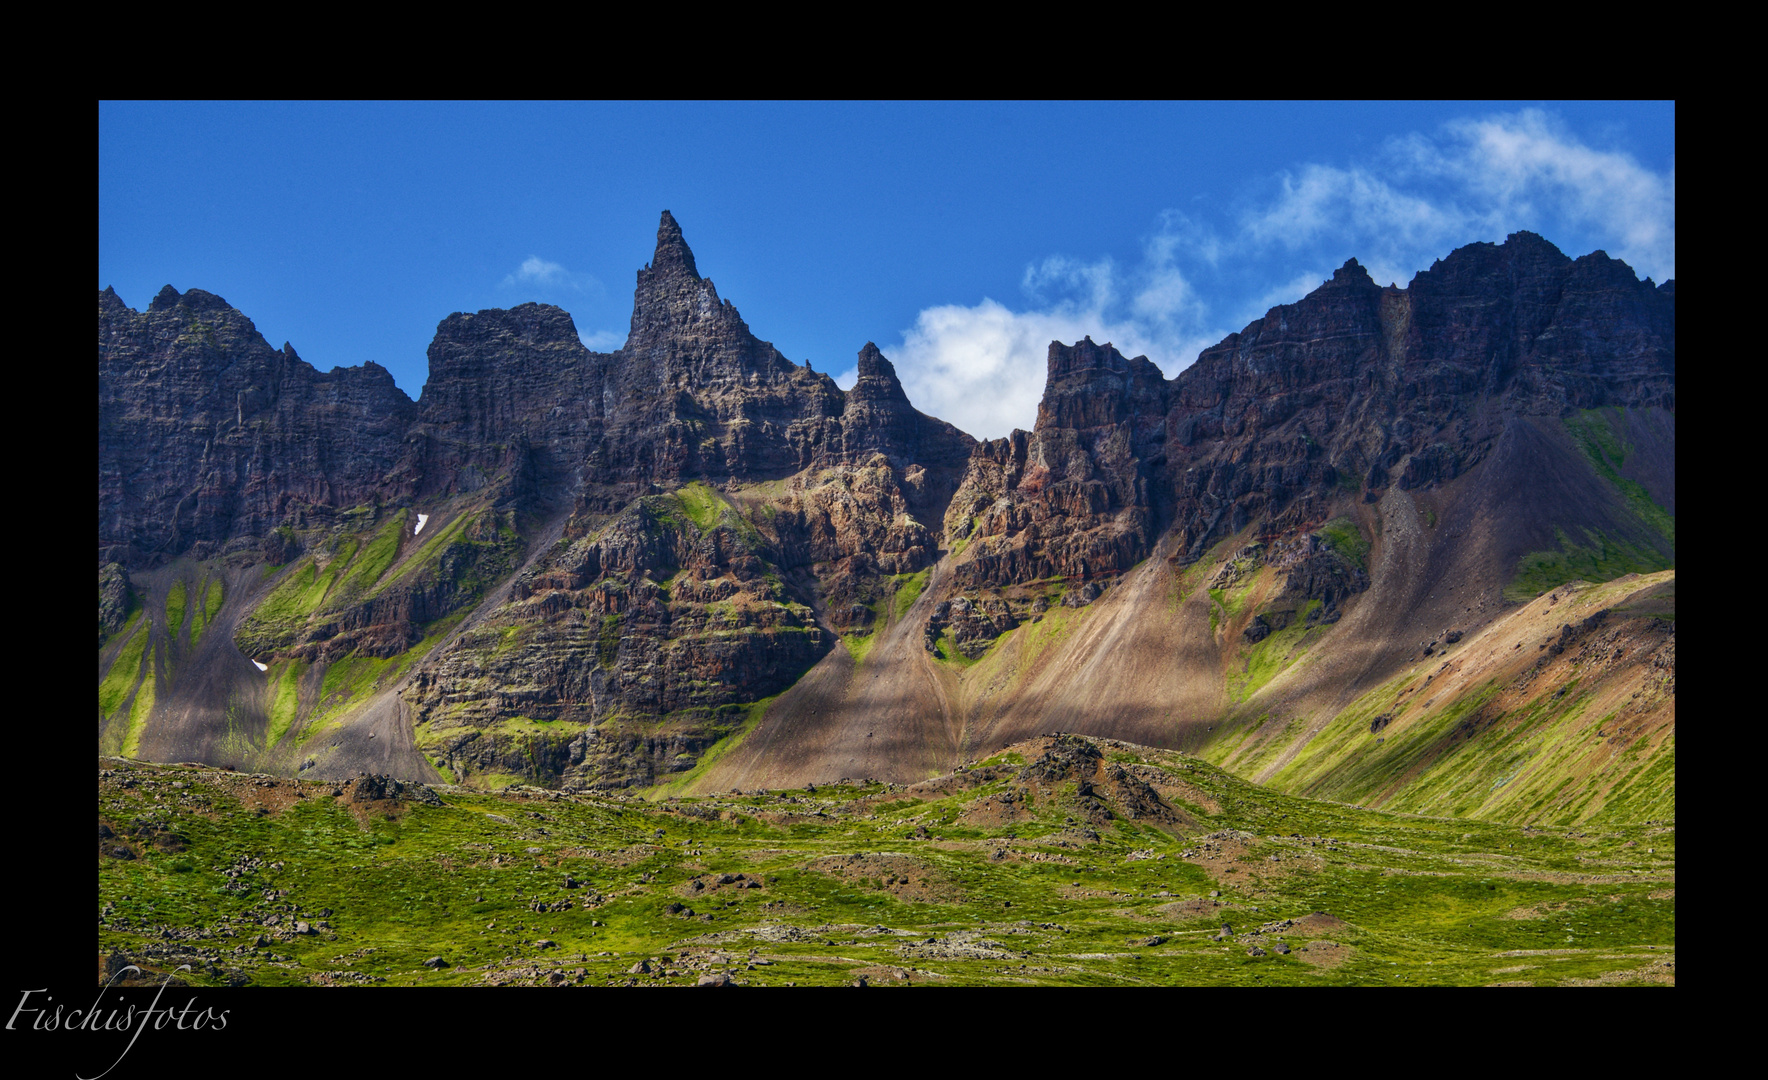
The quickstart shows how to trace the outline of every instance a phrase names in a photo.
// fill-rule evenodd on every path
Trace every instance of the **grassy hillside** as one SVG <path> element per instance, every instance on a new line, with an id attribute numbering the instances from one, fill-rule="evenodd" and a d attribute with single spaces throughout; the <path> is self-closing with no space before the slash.
<path id="1" fill-rule="evenodd" d="M 1176 752 L 1067 736 L 1029 740 L 948 776 L 909 787 L 871 783 L 655 802 L 614 795 L 373 789 L 371 781 L 317 783 L 106 758 L 100 762 L 99 951 L 162 973 L 190 963 L 193 984 L 679 985 L 722 974 L 746 985 L 1229 985 L 1332 985 L 1674 983 L 1674 821 L 1596 829 L 1530 828 L 1392 813 L 1283 795 Z"/>

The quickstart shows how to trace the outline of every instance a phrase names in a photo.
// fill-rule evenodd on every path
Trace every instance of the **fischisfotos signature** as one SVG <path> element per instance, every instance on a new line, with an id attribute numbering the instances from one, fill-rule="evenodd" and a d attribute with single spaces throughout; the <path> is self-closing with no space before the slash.
<path id="1" fill-rule="evenodd" d="M 179 1010 L 169 1005 L 162 1008 L 160 1003 L 168 982 L 160 984 L 151 1004 L 144 1008 L 124 1001 L 121 991 L 109 1005 L 105 999 L 118 978 L 129 972 L 142 973 L 138 967 L 131 965 L 119 969 L 101 989 L 89 1008 L 69 1008 L 63 1004 L 51 1004 L 55 998 L 45 989 L 25 990 L 5 1026 L 6 1031 L 19 1030 L 27 1024 L 31 1031 L 76 1030 L 129 1034 L 128 1044 L 116 1060 L 102 1072 L 89 1076 L 76 1075 L 76 1080 L 99 1080 L 116 1068 L 134 1047 L 143 1032 L 151 1027 L 157 1032 L 171 1025 L 180 1031 L 201 1030 L 221 1031 L 227 1026 L 229 1009 L 203 1008 L 199 1013 L 194 995 Z M 190 965 L 182 965 L 177 971 L 190 971 Z"/>

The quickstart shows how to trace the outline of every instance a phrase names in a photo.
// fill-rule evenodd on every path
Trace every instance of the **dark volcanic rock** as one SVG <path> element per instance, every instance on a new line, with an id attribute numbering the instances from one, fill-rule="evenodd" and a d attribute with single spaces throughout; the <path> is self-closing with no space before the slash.
<path id="1" fill-rule="evenodd" d="M 1075 581 L 1122 572 L 1145 555 L 1155 539 L 1155 508 L 1148 480 L 1164 462 L 1166 388 L 1157 368 L 1143 356 L 1127 360 L 1110 345 L 1095 345 L 1089 338 L 1069 348 L 1053 341 L 1049 349 L 1047 387 L 1036 430 L 977 445 L 964 480 L 944 519 L 948 540 L 970 542 L 967 558 L 956 567 L 956 580 L 963 589 L 1060 576 Z"/>
<path id="2" fill-rule="evenodd" d="M 591 515 L 613 512 L 658 484 L 694 477 L 779 479 L 815 464 L 862 465 L 880 452 L 903 474 L 908 502 L 937 522 L 975 440 L 911 408 L 888 361 L 870 344 L 861 354 L 861 381 L 850 394 L 759 340 L 709 279 L 701 278 L 675 220 L 665 211 L 652 264 L 639 272 L 629 341 L 615 354 L 592 353 L 581 344 L 569 314 L 546 304 L 451 315 L 442 321 L 429 351 L 430 373 L 419 403 L 412 403 L 377 364 L 320 374 L 287 347 L 273 351 L 246 317 L 206 291 L 164 289 L 143 314 L 127 308 L 109 288 L 99 296 L 100 452 L 100 549 L 126 565 L 147 565 L 183 553 L 211 554 L 236 537 L 265 537 L 267 559 L 290 554 L 270 535 L 279 526 L 331 525 L 333 512 L 361 505 L 506 489 L 512 506 L 542 510 L 562 499 Z"/>
<path id="3" fill-rule="evenodd" d="M 601 478 L 613 482 L 694 476 L 775 478 L 787 476 L 811 464 L 825 448 L 843 410 L 843 396 L 830 377 L 793 364 L 769 343 L 757 339 L 729 301 L 720 298 L 712 281 L 701 277 L 674 217 L 664 211 L 652 264 L 639 271 L 629 338 L 609 367 L 610 396 L 616 403 L 604 449 Z"/>
<path id="4" fill-rule="evenodd" d="M 442 805 L 442 800 L 433 790 L 422 784 L 404 782 L 384 774 L 366 774 L 356 778 L 351 787 L 350 798 L 352 802 L 359 802 L 383 800 L 399 800 L 425 803 L 431 805 Z"/>
<path id="5" fill-rule="evenodd" d="M 101 560 L 143 566 L 207 543 L 214 550 L 235 536 L 261 536 L 303 510 L 315 514 L 408 495 L 412 482 L 403 441 L 417 410 L 384 369 L 372 363 L 322 374 L 297 356 L 291 345 L 273 350 L 246 317 L 212 294 L 195 288 L 181 295 L 167 285 L 144 313 L 129 309 L 109 288 L 99 296 L 99 543 Z"/>
<path id="6" fill-rule="evenodd" d="M 130 614 L 136 606 L 127 571 L 117 563 L 109 563 L 100 568 L 98 583 L 98 638 L 101 646 L 113 634 L 125 625 Z"/>
<path id="7" fill-rule="evenodd" d="M 1334 496 L 1346 485 L 1374 496 L 1393 482 L 1408 490 L 1448 482 L 1484 459 L 1503 429 L 1502 414 L 1560 416 L 1574 409 L 1674 407 L 1674 292 L 1636 280 L 1631 270 L 1600 252 L 1573 261 L 1535 234 L 1517 233 L 1502 245 L 1470 244 L 1418 275 L 1406 290 L 1378 287 L 1354 258 L 1306 298 L 1277 308 L 1207 351 L 1169 383 L 1144 359 L 1127 360 L 1107 345 L 1051 346 L 1048 379 L 1035 430 L 979 445 L 944 523 L 949 541 L 971 540 L 972 553 L 955 570 L 964 588 L 1118 573 L 1148 554 L 1161 531 L 1176 529 L 1178 563 L 1190 563 L 1212 544 L 1261 518 L 1266 536 L 1292 535 L 1321 523 Z M 1316 596 L 1358 591 L 1354 580 L 1331 586 L 1298 567 L 1299 591 Z"/>
<path id="8" fill-rule="evenodd" d="M 1574 261 L 1532 233 L 1458 249 L 1402 288 L 1379 288 L 1353 259 L 1300 302 L 1274 308 L 1168 381 L 1152 362 L 1091 341 L 1052 345 L 1035 429 L 982 443 L 913 408 L 890 361 L 868 341 L 851 392 L 760 340 L 699 269 L 673 216 L 663 213 L 652 262 L 637 274 L 629 340 L 613 354 L 586 350 L 568 313 L 542 303 L 447 316 L 436 329 L 423 396 L 413 404 L 378 365 L 319 373 L 287 347 L 272 350 L 245 316 L 208 292 L 163 290 L 142 313 L 99 294 L 100 644 L 130 616 L 132 570 L 154 612 L 165 576 L 225 556 L 233 649 L 204 638 L 205 657 L 328 665 L 353 657 L 398 660 L 400 693 L 426 753 L 461 775 L 505 773 L 574 786 L 642 785 L 693 768 L 710 746 L 740 727 L 753 703 L 790 687 L 845 634 L 890 622 L 901 590 L 931 589 L 927 644 L 945 640 L 972 660 L 1020 623 L 1091 602 L 1156 548 L 1184 567 L 1232 536 L 1239 548 L 1209 587 L 1240 588 L 1261 571 L 1256 610 L 1229 632 L 1234 649 L 1354 611 L 1410 519 L 1369 517 L 1410 497 L 1424 529 L 1489 462 L 1548 459 L 1581 467 L 1614 435 L 1616 472 L 1674 513 L 1674 285 L 1653 286 L 1599 251 Z M 1135 775 L 1058 741 L 1022 783 L 1072 774 L 1089 821 L 1176 813 Z M 156 702 L 182 702 L 179 716 L 229 715 L 237 695 L 219 679 L 201 709 L 188 705 L 183 638 L 155 644 Z M 1561 489 L 1511 492 L 1535 517 L 1488 565 L 1554 544 L 1561 508 L 1580 497 L 1574 477 Z M 274 678 L 299 732 L 334 675 L 290 667 Z M 1660 539 L 1641 526 L 1620 539 L 1673 560 L 1673 521 Z M 1471 603 L 1429 625 L 1479 625 Z M 1611 528 L 1602 506 L 1566 526 Z M 1445 512 L 1441 535 L 1481 528 Z M 410 651 L 422 640 L 447 642 L 425 657 Z M 271 728 L 258 705 L 251 737 Z"/>
<path id="9" fill-rule="evenodd" d="M 420 400 L 419 418 L 405 440 L 422 448 L 423 491 L 431 495 L 475 491 L 505 476 L 526 503 L 539 503 L 574 491 L 603 433 L 608 355 L 592 353 L 582 345 L 570 315 L 554 306 L 530 303 L 507 310 L 493 309 L 472 314 L 456 313 L 443 320 L 428 351 L 430 373 Z"/>

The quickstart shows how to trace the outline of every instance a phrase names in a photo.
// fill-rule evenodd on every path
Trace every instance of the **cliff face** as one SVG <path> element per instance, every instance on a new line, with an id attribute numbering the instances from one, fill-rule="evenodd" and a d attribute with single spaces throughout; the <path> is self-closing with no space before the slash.
<path id="1" fill-rule="evenodd" d="M 1118 574 L 1150 553 L 1160 532 L 1174 530 L 1178 563 L 1195 562 L 1209 546 L 1259 520 L 1261 533 L 1274 538 L 1324 523 L 1333 499 L 1346 490 L 1374 503 L 1392 485 L 1404 490 L 1452 480 L 1490 454 L 1508 421 L 1605 408 L 1674 410 L 1674 302 L 1672 285 L 1656 288 L 1601 252 L 1574 261 L 1534 234 L 1518 233 L 1503 245 L 1469 244 L 1417 276 L 1408 289 L 1379 288 L 1353 259 L 1301 302 L 1279 307 L 1217 345 L 1168 383 L 1145 358 L 1125 359 L 1108 345 L 1051 343 L 1048 379 L 1035 430 L 980 445 L 945 523 L 948 541 L 976 538 L 957 574 L 965 585 L 1002 586 L 1052 576 L 1088 578 Z M 1673 477 L 1658 476 L 1651 496 L 1673 507 Z"/>
<path id="2" fill-rule="evenodd" d="M 431 497 L 478 491 L 497 478 L 507 478 L 523 505 L 546 505 L 582 484 L 586 463 L 601 445 L 606 421 L 605 394 L 610 356 L 590 352 L 581 343 L 570 315 L 554 306 L 527 303 L 512 309 L 453 314 L 442 321 L 428 350 L 429 376 L 418 404 L 416 421 L 404 437 L 417 451 L 414 490 Z"/>
<path id="3" fill-rule="evenodd" d="M 145 315 L 126 309 L 111 291 L 100 296 L 101 557 L 183 582 L 187 558 L 271 563 L 285 569 L 230 622 L 236 647 L 289 687 L 281 700 L 262 703 L 256 735 L 270 744 L 306 743 L 329 715 L 358 713 L 395 685 L 385 673 L 345 693 L 341 671 L 371 659 L 408 668 L 447 640 L 447 655 L 401 680 L 400 713 L 436 761 L 485 772 L 501 762 L 500 722 L 510 716 L 569 727 L 559 770 L 643 782 L 719 738 L 748 703 L 789 686 L 835 639 L 824 627 L 864 624 L 883 581 L 925 568 L 938 558 L 937 528 L 975 440 L 912 408 L 890 363 L 871 343 L 861 352 L 859 384 L 848 394 L 759 339 L 698 268 L 674 218 L 664 212 L 653 262 L 638 273 L 630 340 L 612 355 L 584 349 L 569 314 L 547 304 L 449 315 L 429 348 L 430 376 L 416 405 L 376 366 L 318 374 L 293 355 L 268 348 L 245 317 L 205 292 L 163 293 Z M 622 717 L 675 717 L 676 734 L 660 743 L 652 735 L 614 738 Z M 118 630 L 118 566 L 101 585 L 101 643 Z M 160 626 L 157 648 L 181 654 L 177 628 Z M 587 750 L 591 723 L 621 762 Z M 194 718 L 215 707 L 211 700 L 182 710 Z"/>
<path id="4" fill-rule="evenodd" d="M 268 346 L 249 319 L 212 294 L 194 289 L 182 295 L 167 286 L 142 313 L 132 311 L 109 288 L 99 296 L 99 559 L 141 566 L 175 555 L 209 556 L 230 545 L 256 543 L 278 525 L 364 502 L 406 497 L 403 441 L 417 409 L 378 364 L 319 373 L 286 344 L 280 352 Z"/>
<path id="5" fill-rule="evenodd" d="M 698 268 L 674 218 L 664 213 L 652 262 L 638 273 L 629 341 L 607 355 L 583 348 L 569 314 L 546 304 L 450 315 L 437 327 L 424 394 L 413 404 L 376 365 L 319 373 L 210 293 L 163 291 L 144 314 L 100 294 L 100 727 L 106 746 L 266 769 L 340 775 L 365 766 L 424 779 L 588 785 L 791 782 L 870 774 L 901 779 L 1054 727 L 1165 745 L 1202 745 L 1251 716 L 1336 717 L 1362 690 L 1560 583 L 1674 565 L 1674 295 L 1598 252 L 1573 261 L 1532 233 L 1458 249 L 1402 289 L 1377 286 L 1353 259 L 1314 292 L 1231 335 L 1170 381 L 1149 361 L 1091 341 L 1053 343 L 1035 427 L 983 443 L 913 409 L 889 360 L 868 341 L 849 392 L 762 342 Z"/>

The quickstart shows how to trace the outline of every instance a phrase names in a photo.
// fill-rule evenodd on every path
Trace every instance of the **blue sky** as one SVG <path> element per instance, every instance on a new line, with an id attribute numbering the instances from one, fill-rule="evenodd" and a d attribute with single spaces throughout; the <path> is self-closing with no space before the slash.
<path id="1" fill-rule="evenodd" d="M 1033 424 L 1049 340 L 1090 336 L 1150 357 L 1171 375 L 1275 304 L 1296 301 L 1351 256 L 1399 285 L 1457 246 L 1530 228 L 1575 256 L 1600 248 L 1660 282 L 1675 276 L 1674 103 L 1463 102 L 1447 103 L 124 103 L 99 106 L 99 282 L 140 310 L 164 284 L 216 292 L 321 370 L 375 360 L 415 399 L 427 372 L 425 349 L 447 314 L 542 300 L 568 309 L 588 346 L 610 352 L 626 339 L 635 273 L 650 257 L 660 210 L 673 211 L 704 273 L 763 339 L 850 387 L 856 352 L 870 339 L 894 360 L 915 406 L 985 438 Z"/>

